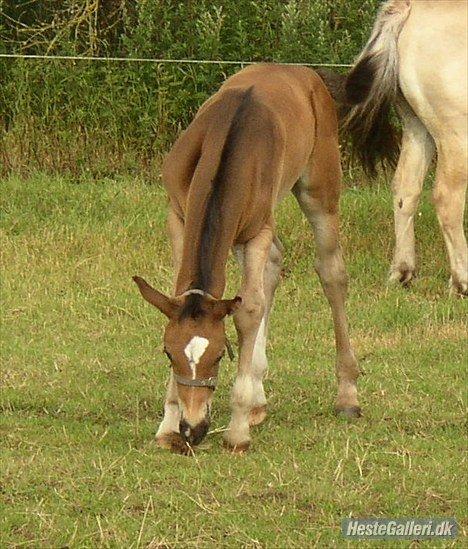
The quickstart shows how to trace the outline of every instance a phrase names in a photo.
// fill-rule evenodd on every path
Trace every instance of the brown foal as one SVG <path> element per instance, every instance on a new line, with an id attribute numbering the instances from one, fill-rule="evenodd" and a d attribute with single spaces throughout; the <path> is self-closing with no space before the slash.
<path id="1" fill-rule="evenodd" d="M 163 165 L 163 180 L 170 199 L 168 222 L 176 277 L 174 297 L 164 296 L 139 277 L 134 277 L 144 298 L 169 317 L 164 336 L 165 351 L 172 366 L 165 404 L 165 415 L 157 433 L 158 445 L 186 454 L 191 446 L 200 442 L 208 430 L 210 408 L 219 362 L 226 348 L 224 318 L 233 313 L 239 344 L 239 365 L 232 393 L 232 416 L 225 438 L 226 445 L 239 453 L 250 445 L 249 427 L 260 423 L 266 417 L 266 400 L 262 381 L 267 367 L 266 348 L 267 324 L 282 266 L 282 246 L 275 234 L 274 208 L 288 191 L 292 191 L 313 229 L 317 248 L 316 269 L 333 314 L 337 354 L 336 373 L 338 380 L 337 411 L 351 417 L 360 416 L 356 384 L 359 371 L 349 339 L 345 307 L 347 277 L 340 247 L 338 210 L 341 182 L 341 173 L 335 105 L 320 77 L 309 68 L 277 65 L 254 65 L 234 75 L 201 107 L 194 120 L 176 142 Z M 238 298 L 224 301 L 226 263 L 231 249 L 235 251 L 244 270 Z"/>

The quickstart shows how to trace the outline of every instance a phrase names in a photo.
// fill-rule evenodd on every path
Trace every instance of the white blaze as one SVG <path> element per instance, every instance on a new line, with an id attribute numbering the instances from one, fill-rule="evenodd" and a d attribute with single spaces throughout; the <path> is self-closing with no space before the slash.
<path id="1" fill-rule="evenodd" d="M 184 352 L 188 360 L 190 367 L 192 371 L 192 379 L 196 379 L 196 366 L 199 362 L 209 344 L 209 340 L 203 337 L 198 336 L 194 336 L 187 345 L 184 350 Z"/>

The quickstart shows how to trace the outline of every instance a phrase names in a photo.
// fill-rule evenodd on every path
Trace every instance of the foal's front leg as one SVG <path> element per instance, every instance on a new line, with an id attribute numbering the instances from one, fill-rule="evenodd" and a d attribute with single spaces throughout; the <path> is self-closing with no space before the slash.
<path id="1" fill-rule="evenodd" d="M 179 433 L 179 426 L 181 415 L 178 402 L 178 398 L 177 385 L 171 372 L 167 388 L 164 406 L 164 416 L 156 435 L 156 442 L 160 447 L 172 449 L 173 445 L 174 433 Z M 172 247 L 172 253 L 174 273 L 174 289 L 176 283 L 181 261 L 183 245 L 183 236 L 184 226 L 182 221 L 175 211 L 171 208 L 168 215 L 167 223 L 167 227 Z"/>
<path id="2" fill-rule="evenodd" d="M 158 446 L 169 449 L 173 449 L 174 433 L 179 433 L 179 425 L 181 417 L 178 400 L 178 396 L 176 383 L 171 372 L 164 405 L 164 416 L 162 421 L 159 426 L 156 436 L 156 442 Z"/>
<path id="3" fill-rule="evenodd" d="M 265 265 L 268 259 L 273 237 L 272 230 L 267 226 L 254 238 L 247 243 L 244 248 L 243 265 L 243 279 L 241 292 L 242 304 L 234 316 L 235 323 L 239 341 L 239 361 L 237 375 L 232 392 L 232 415 L 228 430 L 225 436 L 226 445 L 235 451 L 240 452 L 246 451 L 250 444 L 250 413 L 255 404 L 256 386 L 252 362 L 257 336 L 265 311 L 264 274 Z"/>
<path id="4" fill-rule="evenodd" d="M 264 314 L 257 332 L 252 359 L 252 367 L 253 389 L 252 407 L 250 412 L 249 421 L 250 426 L 258 425 L 263 422 L 267 414 L 267 403 L 263 386 L 263 379 L 268 368 L 268 362 L 266 352 L 269 316 L 273 305 L 275 291 L 280 281 L 282 268 L 283 247 L 277 236 L 272 243 L 267 261 L 264 268 L 264 277 L 263 275 L 265 304 L 264 309 Z M 244 265 L 244 245 L 236 247 L 236 255 L 241 265 Z"/>

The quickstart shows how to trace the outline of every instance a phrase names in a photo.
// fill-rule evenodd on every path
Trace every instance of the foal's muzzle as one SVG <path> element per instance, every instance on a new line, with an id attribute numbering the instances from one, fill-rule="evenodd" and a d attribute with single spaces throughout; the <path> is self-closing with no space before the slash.
<path id="1" fill-rule="evenodd" d="M 195 426 L 191 426 L 183 417 L 179 425 L 180 435 L 191 445 L 196 445 L 200 443 L 206 435 L 208 431 L 209 427 L 209 423 L 207 419 L 203 420 Z"/>

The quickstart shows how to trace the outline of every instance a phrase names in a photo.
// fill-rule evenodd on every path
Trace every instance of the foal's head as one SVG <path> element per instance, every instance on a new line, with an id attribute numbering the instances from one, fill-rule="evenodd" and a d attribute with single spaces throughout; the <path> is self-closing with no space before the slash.
<path id="1" fill-rule="evenodd" d="M 224 318 L 233 313 L 241 302 L 241 298 L 237 297 L 231 300 L 218 300 L 199 290 L 191 290 L 175 298 L 170 298 L 156 290 L 139 277 L 133 277 L 143 297 L 168 317 L 169 321 L 165 328 L 164 341 L 164 352 L 169 360 L 177 386 L 178 403 L 181 412 L 180 429 L 181 436 L 192 445 L 200 442 L 208 431 L 212 396 L 216 385 L 219 363 L 225 352 L 227 343 L 224 325 Z"/>

